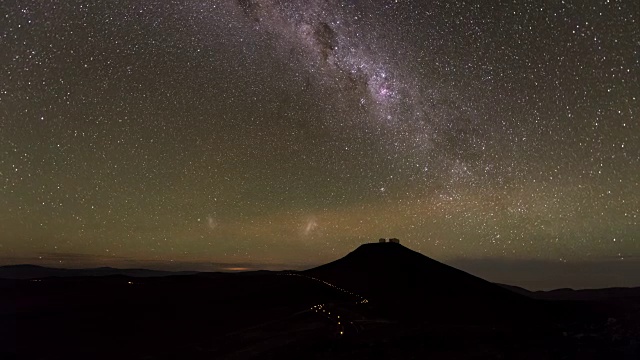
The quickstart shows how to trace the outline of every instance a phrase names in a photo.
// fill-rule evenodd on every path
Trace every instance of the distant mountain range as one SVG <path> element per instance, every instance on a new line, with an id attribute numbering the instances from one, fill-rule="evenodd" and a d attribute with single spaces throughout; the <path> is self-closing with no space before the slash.
<path id="1" fill-rule="evenodd" d="M 120 269 L 108 267 L 81 269 L 54 268 L 31 265 L 23 264 L 25 265 L 16 265 L 0 266 L 0 278 L 9 279 L 36 279 L 50 277 L 77 277 L 100 276 L 109 276 L 118 275 L 134 277 L 158 277 L 178 275 L 190 275 L 198 273 L 194 271 L 185 271 L 177 272 L 153 270 L 141 269 Z"/>
<path id="2" fill-rule="evenodd" d="M 510 285 L 498 284 L 500 286 L 516 293 L 540 300 L 564 300 L 587 301 L 593 301 L 606 300 L 620 298 L 629 298 L 634 297 L 640 299 L 640 287 L 617 287 L 597 289 L 584 289 L 576 290 L 569 288 L 564 288 L 547 291 L 532 291 L 519 287 Z"/>

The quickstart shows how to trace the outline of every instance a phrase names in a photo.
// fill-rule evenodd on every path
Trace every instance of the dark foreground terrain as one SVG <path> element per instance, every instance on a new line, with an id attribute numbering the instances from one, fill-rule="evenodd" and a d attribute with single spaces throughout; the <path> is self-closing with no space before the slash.
<path id="1" fill-rule="evenodd" d="M 68 273 L 56 277 L 0 279 L 0 359 L 402 359 L 640 359 L 640 289 L 612 289 L 581 291 L 562 290 L 543 293 L 495 285 L 435 261 L 397 244 L 366 244 L 340 260 L 303 272 L 256 272 L 235 274 L 209 273 L 172 275 L 135 273 L 134 275 L 74 276 Z"/>

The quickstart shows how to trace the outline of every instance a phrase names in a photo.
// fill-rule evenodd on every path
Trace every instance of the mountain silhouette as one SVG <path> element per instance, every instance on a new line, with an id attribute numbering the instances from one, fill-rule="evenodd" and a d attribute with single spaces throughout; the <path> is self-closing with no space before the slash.
<path id="1" fill-rule="evenodd" d="M 303 272 L 306 275 L 320 279 L 355 292 L 368 299 L 373 307 L 392 316 L 407 318 L 428 318 L 433 320 L 474 322 L 499 321 L 509 319 L 516 313 L 521 318 L 523 313 L 530 313 L 535 306 L 534 302 L 529 298 L 439 262 L 396 243 L 371 243 L 362 245 L 352 252 L 342 258 L 329 263 Z"/>
<path id="2" fill-rule="evenodd" d="M 550 292 L 528 292 L 523 289 L 494 284 L 436 261 L 396 243 L 375 243 L 362 245 L 341 259 L 306 271 L 260 271 L 237 273 L 198 273 L 179 276 L 159 276 L 163 272 L 147 272 L 137 269 L 55 269 L 32 266 L 0 267 L 0 295 L 0 359 L 35 359 L 54 358 L 77 359 L 257 359 L 397 359 L 401 358 L 512 359 L 639 359 L 640 301 L 636 289 L 612 289 L 576 291 L 563 289 Z M 123 272 L 151 275 L 139 277 L 125 276 Z"/>

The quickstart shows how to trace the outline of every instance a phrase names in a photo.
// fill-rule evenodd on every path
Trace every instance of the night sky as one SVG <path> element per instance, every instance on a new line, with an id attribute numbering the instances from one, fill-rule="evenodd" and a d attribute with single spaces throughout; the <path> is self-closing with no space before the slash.
<path id="1" fill-rule="evenodd" d="M 583 272 L 557 286 L 628 285 L 631 273 L 640 266 L 640 4 L 637 0 L 459 1 L 256 0 L 100 1 L 1 0 L 0 13 L 0 262 L 76 267 L 97 266 L 209 269 L 305 268 L 341 257 L 362 243 L 395 236 L 408 247 L 447 264 L 463 264 L 491 280 L 551 286 L 540 269 L 589 268 L 617 269 L 601 285 Z"/>

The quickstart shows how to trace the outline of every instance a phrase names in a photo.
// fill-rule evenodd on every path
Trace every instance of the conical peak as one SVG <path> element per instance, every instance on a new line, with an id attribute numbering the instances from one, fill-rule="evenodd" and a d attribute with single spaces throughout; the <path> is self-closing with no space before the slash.
<path id="1" fill-rule="evenodd" d="M 363 244 L 342 258 L 307 271 L 312 273 L 317 272 L 323 273 L 328 272 L 336 276 L 340 276 L 349 273 L 356 273 L 368 276 L 381 276 L 395 278 L 418 278 L 425 277 L 438 282 L 444 282 L 450 280 L 454 283 L 461 277 L 473 281 L 480 280 L 468 274 L 437 261 L 397 243 L 386 243 L 369 243 Z"/>
<path id="2" fill-rule="evenodd" d="M 437 261 L 397 243 L 380 242 L 363 244 L 347 255 L 330 263 L 304 271 L 309 275 L 366 296 L 374 303 L 392 313 L 396 313 L 400 316 L 414 317 L 416 307 L 429 313 L 429 317 L 444 316 L 446 320 L 452 317 L 463 319 L 481 314 L 499 311 L 504 304 L 521 303 L 521 297 L 486 281 Z M 435 313 L 428 310 L 450 306 L 453 312 Z M 404 313 L 404 307 L 414 310 Z M 482 316 L 482 321 L 488 320 Z"/>
<path id="3" fill-rule="evenodd" d="M 408 249 L 399 243 L 386 242 L 382 243 L 378 242 L 378 243 L 373 242 L 375 243 L 366 243 L 362 244 L 357 248 L 353 251 L 356 251 L 360 249 L 370 249 L 368 248 L 385 249 L 396 248 L 398 247 Z"/>
<path id="4" fill-rule="evenodd" d="M 426 257 L 398 243 L 384 242 L 386 243 L 366 243 L 361 245 L 353 251 L 346 256 L 353 256 L 414 256 L 418 255 L 422 257 Z"/>
<path id="5" fill-rule="evenodd" d="M 342 258 L 320 267 L 347 265 L 351 270 L 358 269 L 362 271 L 367 271 L 373 273 L 380 271 L 388 272 L 389 271 L 415 270 L 419 268 L 429 267 L 437 265 L 448 267 L 428 257 L 412 250 L 398 243 L 386 243 L 367 243 L 363 244 Z"/>

